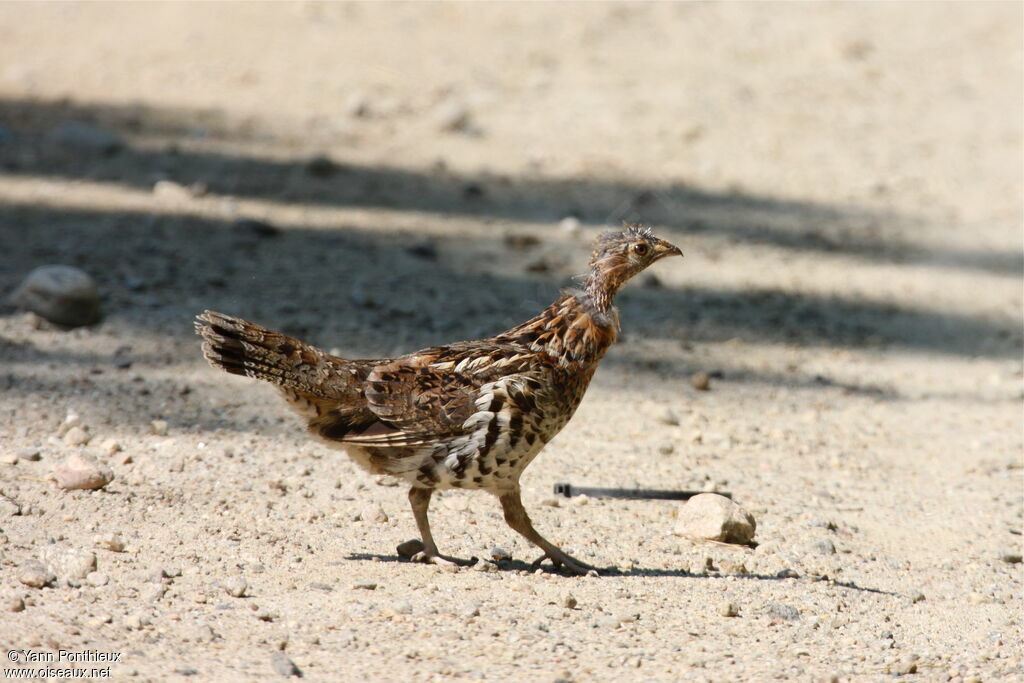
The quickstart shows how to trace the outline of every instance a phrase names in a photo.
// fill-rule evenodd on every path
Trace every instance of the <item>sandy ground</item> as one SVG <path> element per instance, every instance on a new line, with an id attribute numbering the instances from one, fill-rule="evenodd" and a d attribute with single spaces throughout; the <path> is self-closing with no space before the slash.
<path id="1" fill-rule="evenodd" d="M 0 318 L 0 598 L 0 638 L 5 650 L 120 652 L 108 672 L 118 680 L 250 680 L 283 676 L 288 659 L 311 680 L 766 680 L 878 680 L 898 673 L 914 680 L 1024 680 L 1022 541 L 1022 12 L 1021 3 L 540 5 L 80 4 L 0 3 L 0 292 L 8 293 L 38 264 L 63 263 L 84 268 L 100 282 L 106 316 L 99 325 L 65 332 L 10 308 Z M 586 561 L 619 567 L 619 575 L 583 579 L 528 571 L 535 552 L 504 525 L 495 500 L 483 493 L 451 493 L 434 500 L 432 521 L 443 552 L 484 557 L 499 545 L 516 559 L 458 571 L 398 561 L 395 546 L 416 535 L 403 489 L 379 484 L 339 454 L 309 440 L 270 388 L 215 372 L 202 361 L 190 317 L 207 307 L 247 317 L 350 356 L 377 356 L 498 332 L 541 309 L 584 267 L 593 235 L 625 219 L 646 221 L 687 253 L 684 261 L 663 262 L 620 296 L 623 340 L 611 350 L 576 417 L 523 477 L 524 497 L 540 530 Z M 758 518 L 757 549 L 695 543 L 673 535 L 675 503 L 589 500 L 553 504 L 553 483 L 727 490 Z M 111 465 L 117 477 L 103 492 L 63 492 L 48 479 L 58 462 L 83 449 Z M 32 589 L 17 578 L 39 556 L 90 559 L 98 565 L 88 578 Z M 121 138 L 115 154 L 70 144 L 53 132 L 66 121 L 92 122 Z M 69 446 L 61 424 L 76 414 L 91 441 Z M 270 237 L 237 222 L 247 217 L 280 228 Z M 694 391 L 688 377 L 713 372 L 710 392 Z M 123 553 L 97 547 L 109 533 L 123 538 Z M 243 579 L 243 598 L 224 591 Z"/>

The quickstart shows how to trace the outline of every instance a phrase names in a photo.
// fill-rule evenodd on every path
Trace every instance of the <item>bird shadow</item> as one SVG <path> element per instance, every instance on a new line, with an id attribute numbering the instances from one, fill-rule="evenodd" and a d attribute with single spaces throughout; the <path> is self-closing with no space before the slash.
<path id="1" fill-rule="evenodd" d="M 567 578 L 667 578 L 690 579 L 722 579 L 728 577 L 738 580 L 772 582 L 801 579 L 795 577 L 756 573 L 696 573 L 683 569 L 633 567 L 629 569 L 620 569 L 616 567 L 598 567 L 596 577 L 592 574 L 582 577 L 561 567 L 555 567 L 546 562 L 538 565 L 513 558 L 506 560 L 479 560 L 479 563 L 491 565 L 494 573 L 513 573 L 526 572 L 532 574 L 540 570 L 543 574 L 563 576 Z M 899 593 L 869 586 L 862 586 L 852 581 L 841 581 L 825 576 L 807 576 L 806 581 L 813 583 L 824 583 L 830 586 L 861 592 L 898 597 Z M 345 559 L 352 561 L 361 561 L 408 564 L 423 564 L 397 555 L 370 553 L 349 553 Z"/>

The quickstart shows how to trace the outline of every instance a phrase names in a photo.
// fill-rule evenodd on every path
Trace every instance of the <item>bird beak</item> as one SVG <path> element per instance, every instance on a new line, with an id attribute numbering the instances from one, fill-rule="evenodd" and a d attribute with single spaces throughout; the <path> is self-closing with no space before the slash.
<path id="1" fill-rule="evenodd" d="M 683 252 L 676 246 L 666 241 L 659 239 L 654 247 L 655 251 L 655 260 L 659 260 L 666 257 L 673 256 L 683 256 Z"/>

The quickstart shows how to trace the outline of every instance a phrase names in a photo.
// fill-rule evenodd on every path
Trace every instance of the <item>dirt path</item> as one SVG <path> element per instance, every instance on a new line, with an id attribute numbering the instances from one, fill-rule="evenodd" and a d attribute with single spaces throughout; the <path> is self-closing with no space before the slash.
<path id="1" fill-rule="evenodd" d="M 0 4 L 0 293 L 7 294 L 38 264 L 63 263 L 84 268 L 100 282 L 106 316 L 98 326 L 66 332 L 9 309 L 0 320 L 0 609 L 4 650 L 121 652 L 113 678 L 246 680 L 284 676 L 291 662 L 312 680 L 487 678 L 497 680 L 873 680 L 900 673 L 918 680 L 1024 680 L 1022 400 L 1022 4 L 1006 3 L 540 5 L 98 4 Z M 594 579 L 528 572 L 534 553 L 503 524 L 497 502 L 484 494 L 446 493 L 431 508 L 435 533 L 445 553 L 486 557 L 496 545 L 513 553 L 510 564 L 457 571 L 398 562 L 394 546 L 416 535 L 403 489 L 378 484 L 336 453 L 309 441 L 270 388 L 218 374 L 203 363 L 189 321 L 203 307 L 238 314 L 352 356 L 383 355 L 500 331 L 542 308 L 585 266 L 590 242 L 603 225 L 645 221 L 686 251 L 686 260 L 662 263 L 619 297 L 623 330 L 574 420 L 526 472 L 523 497 L 541 531 L 585 561 L 618 566 L 620 575 Z M 726 489 L 758 518 L 757 549 L 698 544 L 673 536 L 674 505 L 647 501 L 554 502 L 550 487 L 561 480 L 584 485 Z M 81 449 L 98 455 L 117 475 L 103 493 L 62 492 L 46 479 L 59 462 Z M 18 581 L 33 559 L 58 557 L 71 577 L 97 557 L 89 577 L 34 590 Z M 68 120 L 94 124 L 120 141 L 113 152 L 97 137 L 61 137 Z M 69 413 L 87 430 L 87 446 L 65 443 Z M 694 391 L 688 377 L 712 372 L 711 391 Z"/>

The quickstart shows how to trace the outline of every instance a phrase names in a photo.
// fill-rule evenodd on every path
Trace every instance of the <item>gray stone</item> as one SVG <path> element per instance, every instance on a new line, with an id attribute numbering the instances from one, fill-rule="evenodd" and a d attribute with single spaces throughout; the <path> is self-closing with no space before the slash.
<path id="1" fill-rule="evenodd" d="M 76 454 L 69 457 L 54 470 L 54 475 L 58 486 L 66 490 L 93 490 L 103 488 L 115 478 L 111 469 L 86 456 Z"/>
<path id="2" fill-rule="evenodd" d="M 409 560 L 411 558 L 424 549 L 423 543 L 418 539 L 411 539 L 398 545 L 396 548 L 398 555 Z"/>
<path id="3" fill-rule="evenodd" d="M 274 652 L 271 656 L 271 665 L 274 671 L 282 676 L 291 677 L 302 677 L 302 672 L 294 663 L 291 659 L 281 652 Z"/>
<path id="4" fill-rule="evenodd" d="M 800 612 L 796 607 L 780 603 L 768 603 L 762 608 L 761 613 L 766 616 L 773 619 L 777 619 L 785 621 L 793 621 L 800 618 Z"/>
<path id="5" fill-rule="evenodd" d="M 59 145 L 75 151 L 103 154 L 112 154 L 123 148 L 123 142 L 117 134 L 110 130 L 96 125 L 80 121 L 67 121 L 58 125 L 50 131 L 48 136 L 50 140 Z"/>
<path id="6" fill-rule="evenodd" d="M 19 308 L 31 311 L 53 323 L 68 327 L 74 327 L 93 324 L 101 319 L 101 311 L 98 291 L 95 281 L 86 273 L 78 268 L 62 265 L 45 265 L 34 269 L 9 298 L 9 303 Z"/>
<path id="7" fill-rule="evenodd" d="M 510 552 L 502 548 L 498 547 L 495 547 L 490 550 L 490 555 L 494 561 L 511 560 L 512 556 Z"/>
<path id="8" fill-rule="evenodd" d="M 689 499 L 680 507 L 675 529 L 675 534 L 692 538 L 739 544 L 749 544 L 755 534 L 756 522 L 753 516 L 728 498 L 714 493 L 703 493 Z"/>

